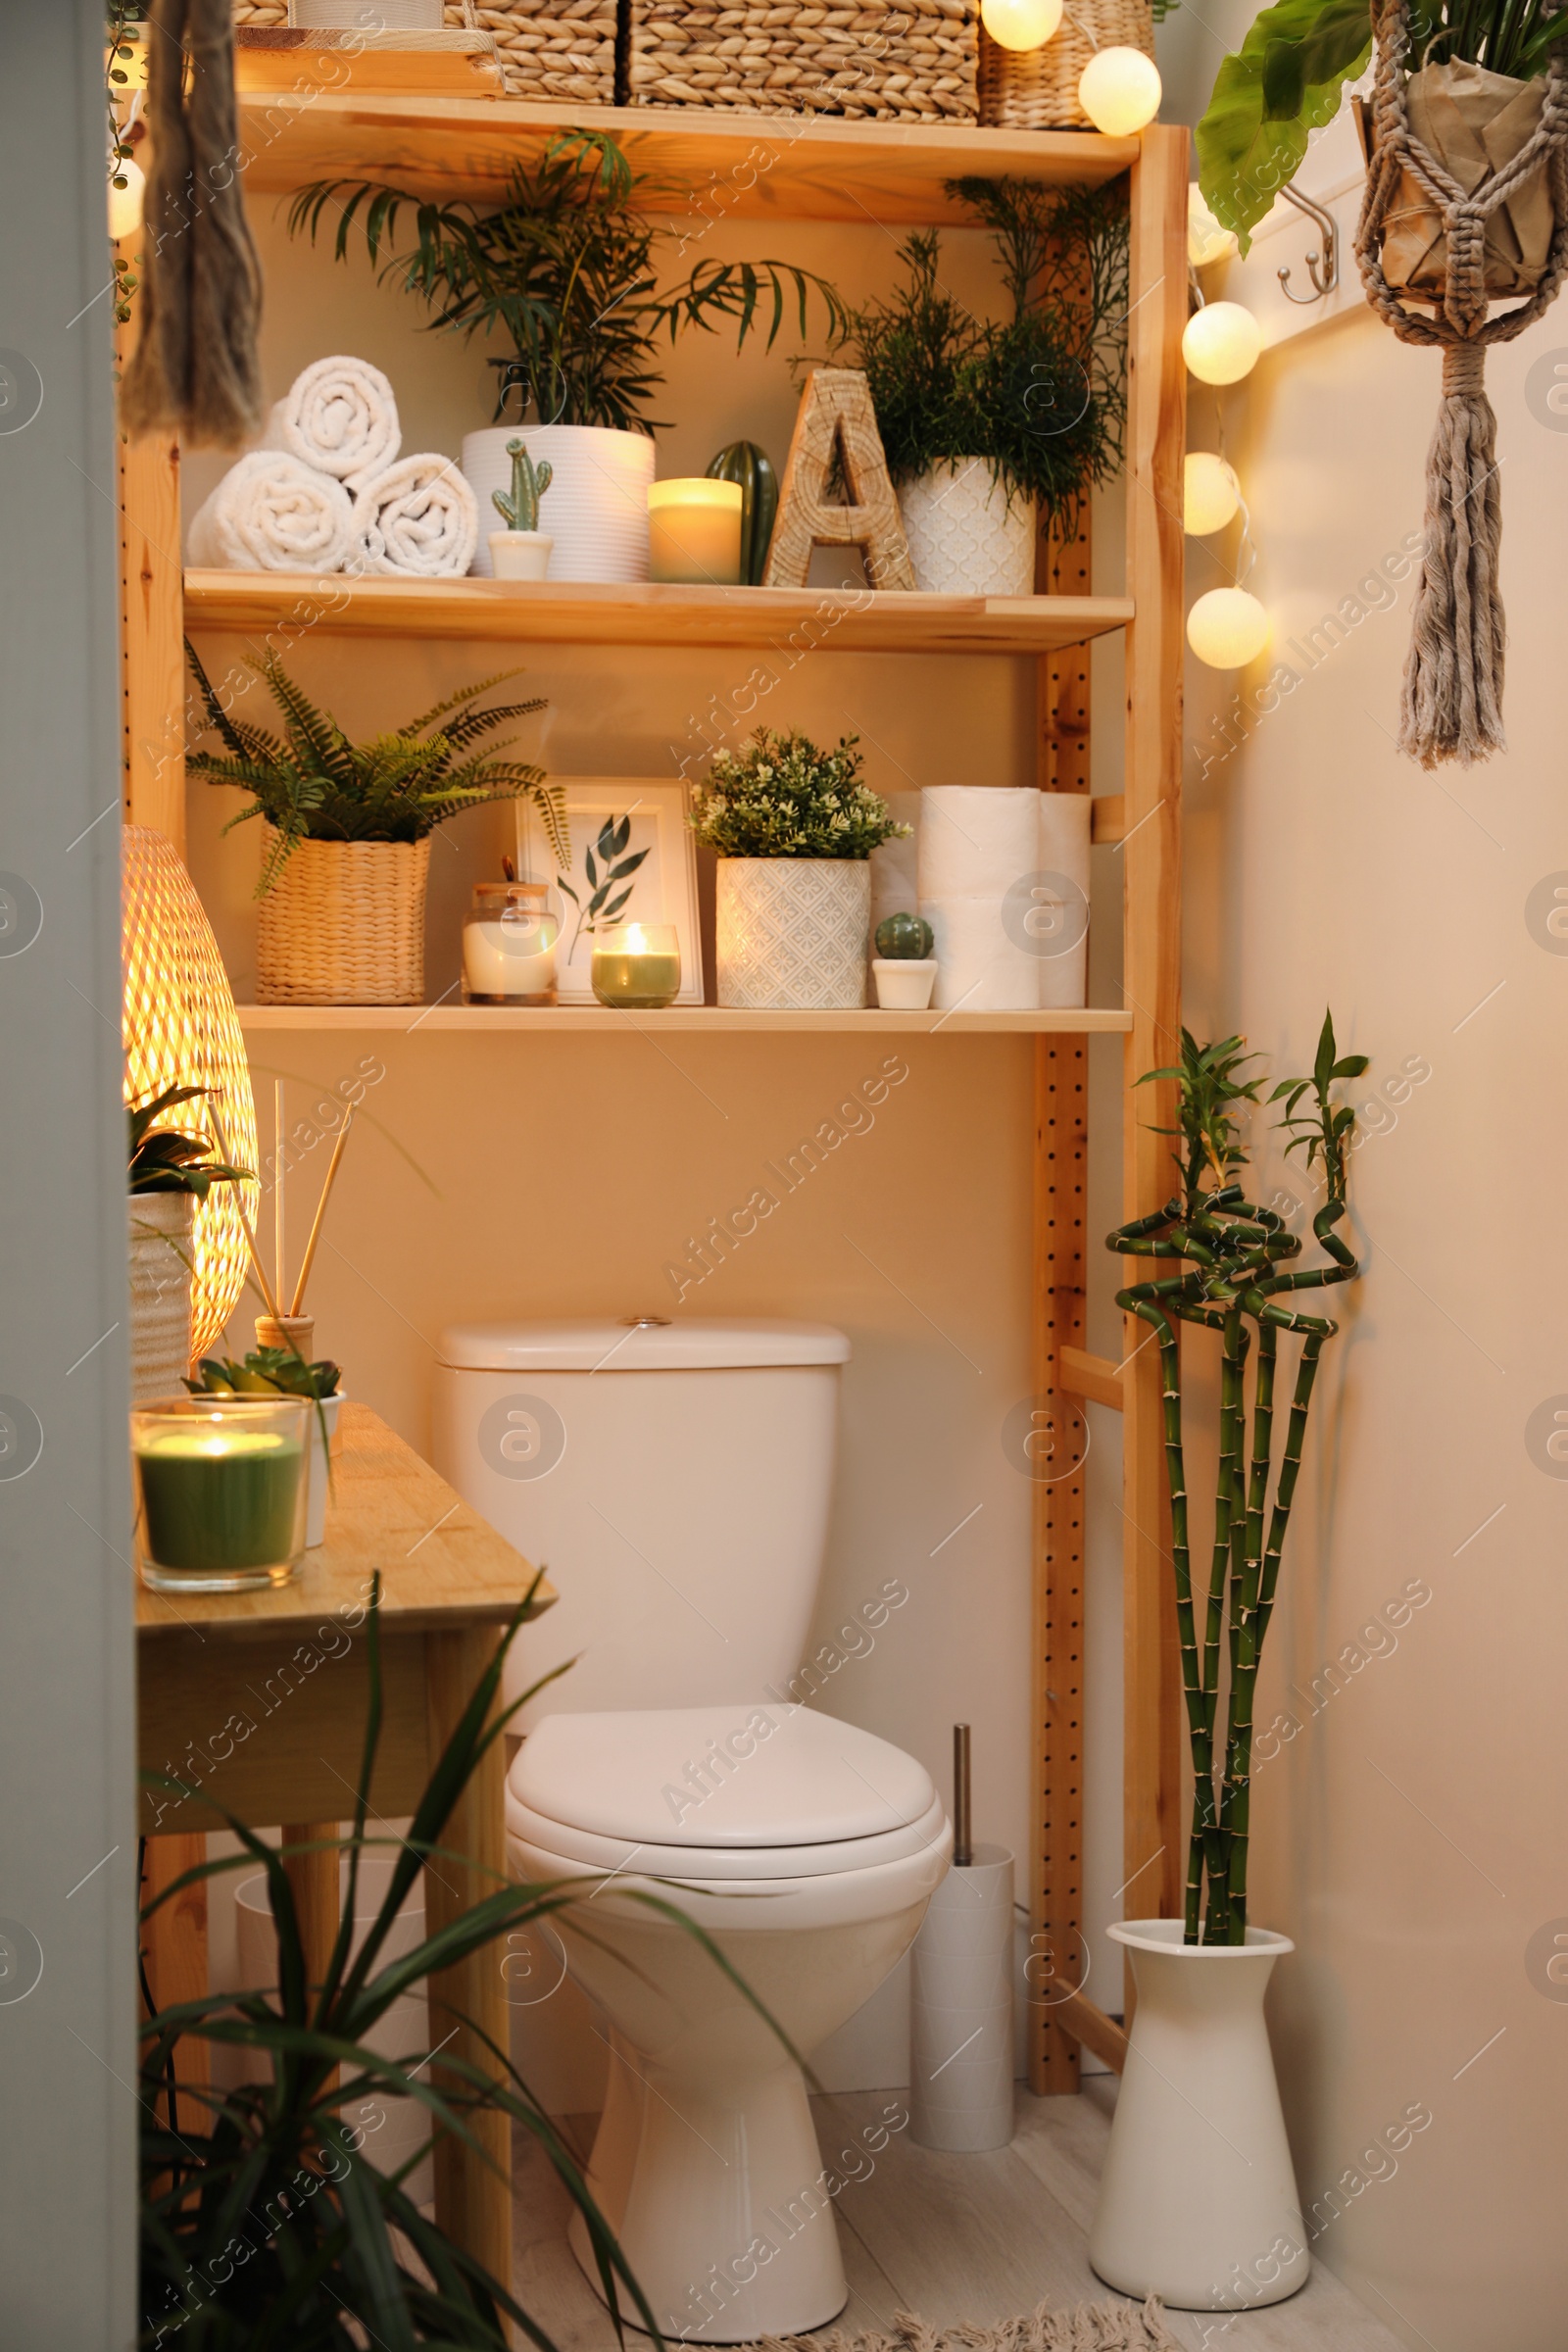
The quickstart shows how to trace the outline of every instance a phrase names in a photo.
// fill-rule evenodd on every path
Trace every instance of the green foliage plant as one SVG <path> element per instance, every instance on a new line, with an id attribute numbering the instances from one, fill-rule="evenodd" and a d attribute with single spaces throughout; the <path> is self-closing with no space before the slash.
<path id="1" fill-rule="evenodd" d="M 281 1347 L 253 1348 L 242 1361 L 215 1357 L 203 1358 L 198 1366 L 198 1378 L 184 1382 L 191 1395 L 289 1395 L 318 1401 L 336 1395 L 341 1375 L 339 1365 L 326 1358 L 308 1363 L 296 1348 Z"/>
<path id="2" fill-rule="evenodd" d="M 760 727 L 740 754 L 721 753 L 712 760 L 708 779 L 687 819 L 701 843 L 724 858 L 866 858 L 883 841 L 908 835 L 911 829 L 895 822 L 885 801 L 859 779 L 862 761 L 854 736 L 842 739 L 834 751 L 821 751 L 797 729 L 784 734 Z"/>
<path id="3" fill-rule="evenodd" d="M 399 729 L 357 745 L 289 679 L 275 651 L 249 664 L 267 681 L 282 721 L 281 738 L 230 713 L 215 690 L 188 640 L 186 650 L 208 727 L 224 743 L 223 754 L 195 750 L 187 756 L 187 769 L 210 782 L 252 792 L 252 804 L 223 829 L 264 816 L 278 836 L 257 886 L 258 899 L 270 889 L 301 840 L 416 842 L 463 810 L 502 801 L 527 800 L 537 808 L 560 863 L 569 857 L 564 793 L 535 766 L 497 758 L 511 743 L 470 749 L 497 724 L 543 710 L 543 700 L 475 710 L 475 699 L 518 671 L 497 673 L 461 690 Z"/>
<path id="4" fill-rule="evenodd" d="M 941 239 L 935 230 L 914 230 L 898 248 L 906 275 L 890 294 L 853 314 L 845 356 L 867 376 L 889 467 L 897 482 L 915 478 L 941 464 L 981 458 L 1008 493 L 1036 501 L 1043 520 L 1069 526 L 1079 500 L 1092 485 L 1111 478 L 1119 467 L 1125 413 L 1125 324 L 1128 278 L 1127 216 L 1124 189 L 1054 191 L 1030 182 L 970 176 L 947 184 L 992 232 L 1010 314 L 1000 320 L 977 318 L 943 282 Z"/>
<path id="5" fill-rule="evenodd" d="M 481 1948 L 570 1911 L 574 1935 L 596 1942 L 589 1899 L 606 1882 L 505 1883 L 400 1958 L 387 1955 L 399 1912 L 425 1863 L 462 1860 L 443 1841 L 456 1804 L 480 1760 L 544 1682 L 491 1718 L 507 1650 L 529 1607 L 525 1597 L 431 1775 L 406 1838 L 369 1836 L 371 1784 L 382 1726 L 378 1575 L 364 1617 L 369 1700 L 350 1833 L 316 1844 L 273 1848 L 237 1817 L 223 1816 L 241 1851 L 196 1865 L 164 1888 L 142 1917 L 223 1873 L 260 1867 L 267 1879 L 276 1943 L 276 1989 L 213 1993 L 157 2011 L 144 1973 L 141 2076 L 141 2348 L 177 2345 L 185 2352 L 412 2352 L 424 2343 L 501 2351 L 514 2340 L 556 2352 L 546 2327 L 415 2204 L 406 2184 L 428 2140 L 394 2173 L 378 2170 L 349 2113 L 393 2096 L 418 2103 L 430 2125 L 477 2148 L 473 2119 L 500 2109 L 540 2146 L 587 2229 L 601 2292 L 620 2332 L 623 2311 L 659 2344 L 657 2321 L 587 2183 L 583 2161 L 493 2042 L 491 2072 L 448 2051 L 434 2081 L 423 2049 L 391 2059 L 367 2042 L 397 2000 Z M 286 1859 L 330 1848 L 348 1861 L 342 1924 L 321 1982 L 312 1984 Z M 254 2075 L 237 2088 L 175 2086 L 179 2044 L 188 2038 L 243 2054 Z M 765 2021 L 766 2014 L 709 1936 L 671 1902 L 648 1889 L 619 1893 L 690 1935 Z M 361 1865 L 378 1847 L 393 1858 L 384 1898 L 354 1949 Z"/>
<path id="6" fill-rule="evenodd" d="M 1274 1603 L 1319 1360 L 1338 1324 L 1290 1305 L 1294 1295 L 1355 1280 L 1359 1263 L 1335 1229 L 1345 1220 L 1355 1113 L 1334 1091 L 1366 1071 L 1367 1056 L 1339 1054 L 1331 1013 L 1326 1013 L 1310 1076 L 1280 1081 L 1267 1101 L 1282 1103 L 1287 1157 L 1299 1151 L 1324 1191 L 1311 1230 L 1328 1262 L 1302 1270 L 1290 1265 L 1302 1249 L 1278 1213 L 1246 1198 L 1241 1121 L 1259 1096 L 1262 1079 L 1242 1074 L 1254 1058 L 1236 1036 L 1202 1047 L 1184 1029 L 1180 1065 L 1147 1073 L 1139 1084 L 1174 1080 L 1179 1111 L 1175 1139 L 1181 1188 L 1161 1208 L 1111 1233 L 1106 1247 L 1124 1255 L 1178 1262 L 1181 1269 L 1120 1290 L 1116 1303 L 1152 1326 L 1159 1346 L 1178 1628 L 1195 1791 L 1184 1906 L 1185 1942 L 1246 1943 L 1253 1711 L 1258 1665 Z M 1192 1534 L 1184 1458 L 1182 1324 L 1221 1335 L 1221 1372 L 1213 1540 L 1206 1592 L 1195 1589 Z M 1281 1335 L 1301 1341 L 1281 1457 L 1275 1465 L 1276 1381 Z M 1250 1443 L 1246 1380 L 1250 1353 L 1253 1359 Z"/>
<path id="7" fill-rule="evenodd" d="M 387 250 L 380 276 L 427 304 L 434 330 L 505 337 L 514 356 L 491 362 L 500 371 L 496 415 L 503 415 L 510 388 L 519 385 L 539 421 L 652 432 L 659 423 L 645 414 L 663 380 L 653 365 L 661 338 L 733 318 L 740 346 L 766 319 L 766 348 L 771 348 L 791 307 L 806 333 L 810 294 L 818 296 L 835 336 L 847 320 L 844 306 L 828 282 L 793 265 L 770 260 L 699 263 L 679 284 L 660 289 L 658 264 L 662 244 L 674 232 L 654 225 L 648 212 L 670 207 L 671 192 L 636 172 L 614 140 L 602 133 L 569 129 L 552 138 L 535 170 L 518 166 L 499 208 L 418 200 L 386 183 L 337 179 L 300 189 L 288 214 L 290 232 L 316 238 L 327 212 L 335 216 L 334 255 L 345 260 L 359 226 L 373 266 Z M 415 244 L 390 252 L 404 207 L 415 206 Z"/>
<path id="8" fill-rule="evenodd" d="M 165 1113 L 180 1102 L 206 1097 L 211 1089 L 172 1085 L 147 1101 L 127 1107 L 128 1143 L 128 1192 L 133 1196 L 161 1193 L 182 1193 L 204 1200 L 213 1183 L 253 1181 L 253 1172 L 218 1161 L 209 1136 L 159 1123 Z"/>
<path id="9" fill-rule="evenodd" d="M 1238 51 L 1224 57 L 1196 135 L 1201 195 L 1217 220 L 1236 233 L 1244 254 L 1255 227 L 1301 165 L 1311 133 L 1338 113 L 1346 86 L 1364 73 L 1371 54 L 1376 0 L 1278 0 L 1255 19 Z M 1527 80 L 1545 73 L 1552 44 L 1568 33 L 1568 14 L 1556 14 L 1552 0 L 1412 0 L 1409 14 L 1411 61 L 1422 66 L 1464 61 L 1504 76 Z"/>
<path id="10" fill-rule="evenodd" d="M 553 478 L 554 468 L 548 461 L 535 465 L 521 439 L 512 438 L 506 445 L 513 466 L 510 494 L 499 490 L 492 492 L 492 503 L 510 531 L 534 533 L 540 529 L 540 502 Z"/>

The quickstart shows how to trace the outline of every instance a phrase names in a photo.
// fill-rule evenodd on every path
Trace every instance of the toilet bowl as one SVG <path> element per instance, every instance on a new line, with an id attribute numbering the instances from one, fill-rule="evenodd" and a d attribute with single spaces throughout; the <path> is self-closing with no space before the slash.
<path id="1" fill-rule="evenodd" d="M 848 2297 L 832 2209 L 837 2180 L 821 2164 L 798 2053 L 816 2046 L 869 1997 L 906 1950 L 951 1858 L 952 1831 L 927 1774 L 912 1758 L 869 1734 L 785 1700 L 719 1707 L 549 1715 L 529 1737 L 508 1780 L 507 1818 L 511 1867 L 527 1883 L 583 1884 L 584 1900 L 555 1915 L 570 1967 L 607 2018 L 613 2064 L 588 2181 L 665 2337 L 724 2344 L 808 2331 L 837 2317 Z M 596 2290 L 599 2271 L 579 2220 L 572 2250 Z"/>
<path id="2" fill-rule="evenodd" d="M 580 1884 L 582 1897 L 552 1918 L 612 2060 L 590 2181 L 664 2335 L 717 2344 L 800 2333 L 830 2322 L 848 2299 L 833 2211 L 836 2178 L 820 2164 L 798 2052 L 808 2054 L 871 1996 L 911 1941 L 951 1854 L 951 1829 L 925 1768 L 888 1742 L 800 1703 L 822 1687 L 805 1656 L 823 1563 L 846 1335 L 812 1322 L 641 1317 L 463 1326 L 442 1335 L 433 1402 L 434 1460 L 448 1481 L 530 1560 L 547 1567 L 560 1599 L 514 1642 L 505 1688 L 510 1701 L 561 1667 L 514 1720 L 525 1740 L 507 1783 L 511 1867 L 527 1883 Z M 545 2001 L 526 2010 L 529 2032 L 564 2032 Z M 578 2224 L 572 2248 L 597 2292 L 598 2265 Z"/>

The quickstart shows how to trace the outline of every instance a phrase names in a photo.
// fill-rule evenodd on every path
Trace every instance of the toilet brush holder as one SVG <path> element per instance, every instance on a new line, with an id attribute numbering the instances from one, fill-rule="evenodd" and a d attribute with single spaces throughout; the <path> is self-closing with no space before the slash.
<path id="1" fill-rule="evenodd" d="M 944 2151 L 976 2152 L 1007 2145 L 1013 2137 L 1013 1856 L 1001 1846 L 976 1844 L 967 1867 L 954 1867 L 935 1891 L 912 1948 L 910 2132 L 917 2143 Z"/>

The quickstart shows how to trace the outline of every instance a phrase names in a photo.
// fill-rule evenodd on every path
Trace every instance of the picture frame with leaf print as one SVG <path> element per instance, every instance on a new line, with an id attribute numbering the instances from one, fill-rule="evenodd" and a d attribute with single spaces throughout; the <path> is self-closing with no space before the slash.
<path id="1" fill-rule="evenodd" d="M 551 907 L 559 919 L 558 1001 L 561 1004 L 596 1004 L 589 979 L 595 932 L 629 922 L 674 925 L 679 941 L 682 980 L 677 1004 L 702 1004 L 705 998 L 694 838 L 686 821 L 691 797 L 684 783 L 637 777 L 559 777 L 570 846 L 569 863 L 561 866 L 542 823 L 518 804 L 517 861 L 520 875 L 551 884 Z"/>

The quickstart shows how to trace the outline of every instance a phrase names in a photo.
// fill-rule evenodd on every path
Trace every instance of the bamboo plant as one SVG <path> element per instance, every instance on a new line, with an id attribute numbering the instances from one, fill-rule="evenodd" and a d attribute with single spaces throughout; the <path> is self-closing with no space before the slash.
<path id="1" fill-rule="evenodd" d="M 1260 1655 L 1274 1604 L 1319 1361 L 1337 1322 L 1291 1306 L 1293 1295 L 1352 1281 L 1360 1266 L 1336 1228 L 1345 1220 L 1355 1113 L 1334 1091 L 1366 1071 L 1367 1056 L 1338 1053 L 1331 1013 L 1326 1013 L 1311 1075 L 1279 1082 L 1267 1102 L 1281 1104 L 1287 1156 L 1301 1152 L 1326 1194 L 1311 1226 L 1327 1263 L 1294 1268 L 1302 1246 L 1279 1214 L 1246 1198 L 1242 1119 L 1259 1100 L 1262 1077 L 1244 1074 L 1255 1059 L 1238 1035 L 1201 1046 L 1184 1029 L 1180 1066 L 1148 1072 L 1139 1084 L 1174 1080 L 1178 1096 L 1177 1159 L 1181 1188 L 1161 1208 L 1111 1233 L 1106 1247 L 1123 1255 L 1178 1262 L 1180 1269 L 1120 1290 L 1116 1303 L 1152 1327 L 1159 1348 L 1179 1641 L 1195 1788 L 1183 1918 L 1187 1944 L 1246 1942 L 1253 1710 Z M 1220 1334 L 1221 1365 L 1213 1533 L 1206 1587 L 1194 1586 L 1194 1545 L 1184 1457 L 1182 1361 L 1178 1328 L 1183 1324 Z M 1280 1459 L 1275 1464 L 1280 1336 L 1301 1341 Z"/>

